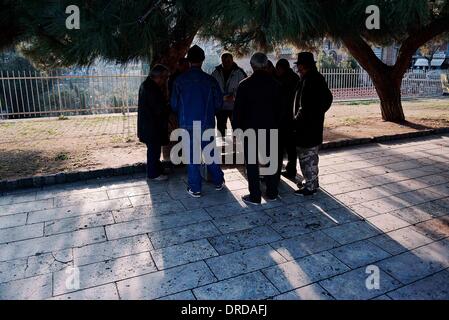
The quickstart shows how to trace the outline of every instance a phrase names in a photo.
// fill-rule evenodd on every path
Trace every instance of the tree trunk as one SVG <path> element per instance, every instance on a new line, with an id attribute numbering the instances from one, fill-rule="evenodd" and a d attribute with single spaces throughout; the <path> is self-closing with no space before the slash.
<path id="1" fill-rule="evenodd" d="M 162 64 L 168 67 L 172 73 L 176 71 L 176 69 L 178 62 L 181 58 L 185 57 L 194 39 L 194 36 L 181 40 L 167 48 L 165 51 L 155 55 L 151 64 L 153 66 L 156 64 Z"/>
<path id="2" fill-rule="evenodd" d="M 405 73 L 406 68 L 397 69 L 399 68 L 389 66 L 382 62 L 374 53 L 370 46 L 360 37 L 344 37 L 342 40 L 351 54 L 369 74 L 375 87 L 381 102 L 381 112 L 383 120 L 397 123 L 405 121 L 405 116 L 403 110 L 401 99 L 401 91 L 402 79 Z M 407 59 L 404 56 L 402 60 Z"/>
<path id="3" fill-rule="evenodd" d="M 405 116 L 403 111 L 401 95 L 401 91 L 402 77 L 399 79 L 395 79 L 391 71 L 380 74 L 382 75 L 370 75 L 372 78 L 381 103 L 381 112 L 383 120 L 398 123 L 405 121 Z"/>

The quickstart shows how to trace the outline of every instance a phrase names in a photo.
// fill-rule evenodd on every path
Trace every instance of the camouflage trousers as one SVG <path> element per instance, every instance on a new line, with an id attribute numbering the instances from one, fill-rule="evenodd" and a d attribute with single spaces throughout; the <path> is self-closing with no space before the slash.
<path id="1" fill-rule="evenodd" d="M 297 148 L 298 155 L 303 177 L 304 179 L 302 183 L 305 188 L 310 191 L 316 191 L 319 187 L 319 152 L 320 146 L 312 148 Z"/>

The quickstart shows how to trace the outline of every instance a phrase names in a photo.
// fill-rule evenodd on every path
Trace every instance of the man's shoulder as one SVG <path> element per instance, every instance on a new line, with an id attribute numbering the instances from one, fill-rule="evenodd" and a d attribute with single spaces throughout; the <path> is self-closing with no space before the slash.
<path id="1" fill-rule="evenodd" d="M 300 79 L 300 78 L 298 74 L 292 70 L 289 74 L 290 79 L 296 81 L 298 81 L 299 83 Z"/>
<path id="2" fill-rule="evenodd" d="M 251 76 L 250 76 L 248 77 L 247 77 L 241 81 L 239 87 L 243 89 L 248 87 L 249 86 L 250 86 L 254 83 L 255 79 Z"/>
<path id="3" fill-rule="evenodd" d="M 312 72 L 309 78 L 314 80 L 317 81 L 321 81 L 325 80 L 325 78 L 323 74 L 322 74 L 317 70 L 313 72 Z"/>
<path id="4" fill-rule="evenodd" d="M 217 79 L 212 75 L 210 75 L 203 71 L 202 75 L 206 81 L 207 81 L 214 85 L 219 83 L 218 82 Z"/>
<path id="5" fill-rule="evenodd" d="M 223 70 L 223 69 L 222 65 L 219 65 L 215 67 L 212 73 L 212 75 L 216 74 L 220 74 Z"/>
<path id="6" fill-rule="evenodd" d="M 148 78 L 141 84 L 140 89 L 143 90 L 150 91 L 154 91 L 157 87 L 157 85 L 150 79 Z"/>
<path id="7" fill-rule="evenodd" d="M 239 66 L 237 65 L 236 64 L 233 71 L 239 73 L 245 77 L 246 79 L 247 75 L 246 72 Z"/>

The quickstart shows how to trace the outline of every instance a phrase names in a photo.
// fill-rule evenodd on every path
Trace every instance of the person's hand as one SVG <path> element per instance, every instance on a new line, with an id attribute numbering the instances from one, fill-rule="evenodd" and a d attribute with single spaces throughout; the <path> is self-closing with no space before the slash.
<path id="1" fill-rule="evenodd" d="M 224 101 L 227 102 L 234 102 L 235 100 L 234 96 L 232 95 L 228 95 L 224 97 Z"/>

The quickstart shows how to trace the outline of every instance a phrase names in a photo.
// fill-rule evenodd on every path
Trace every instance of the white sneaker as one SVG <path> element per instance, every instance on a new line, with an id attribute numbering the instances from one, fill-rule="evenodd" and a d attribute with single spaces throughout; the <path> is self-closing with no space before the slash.
<path id="1" fill-rule="evenodd" d="M 202 196 L 201 192 L 194 192 L 189 188 L 188 187 L 187 192 L 191 197 L 196 198 L 201 198 Z"/>
<path id="2" fill-rule="evenodd" d="M 220 185 L 215 186 L 215 190 L 218 191 L 222 191 L 225 187 L 225 185 L 226 187 L 225 182 L 224 182 Z"/>
<path id="3" fill-rule="evenodd" d="M 153 179 L 149 179 L 150 181 L 163 182 L 168 180 L 170 178 L 166 175 L 163 174 L 158 177 Z"/>

